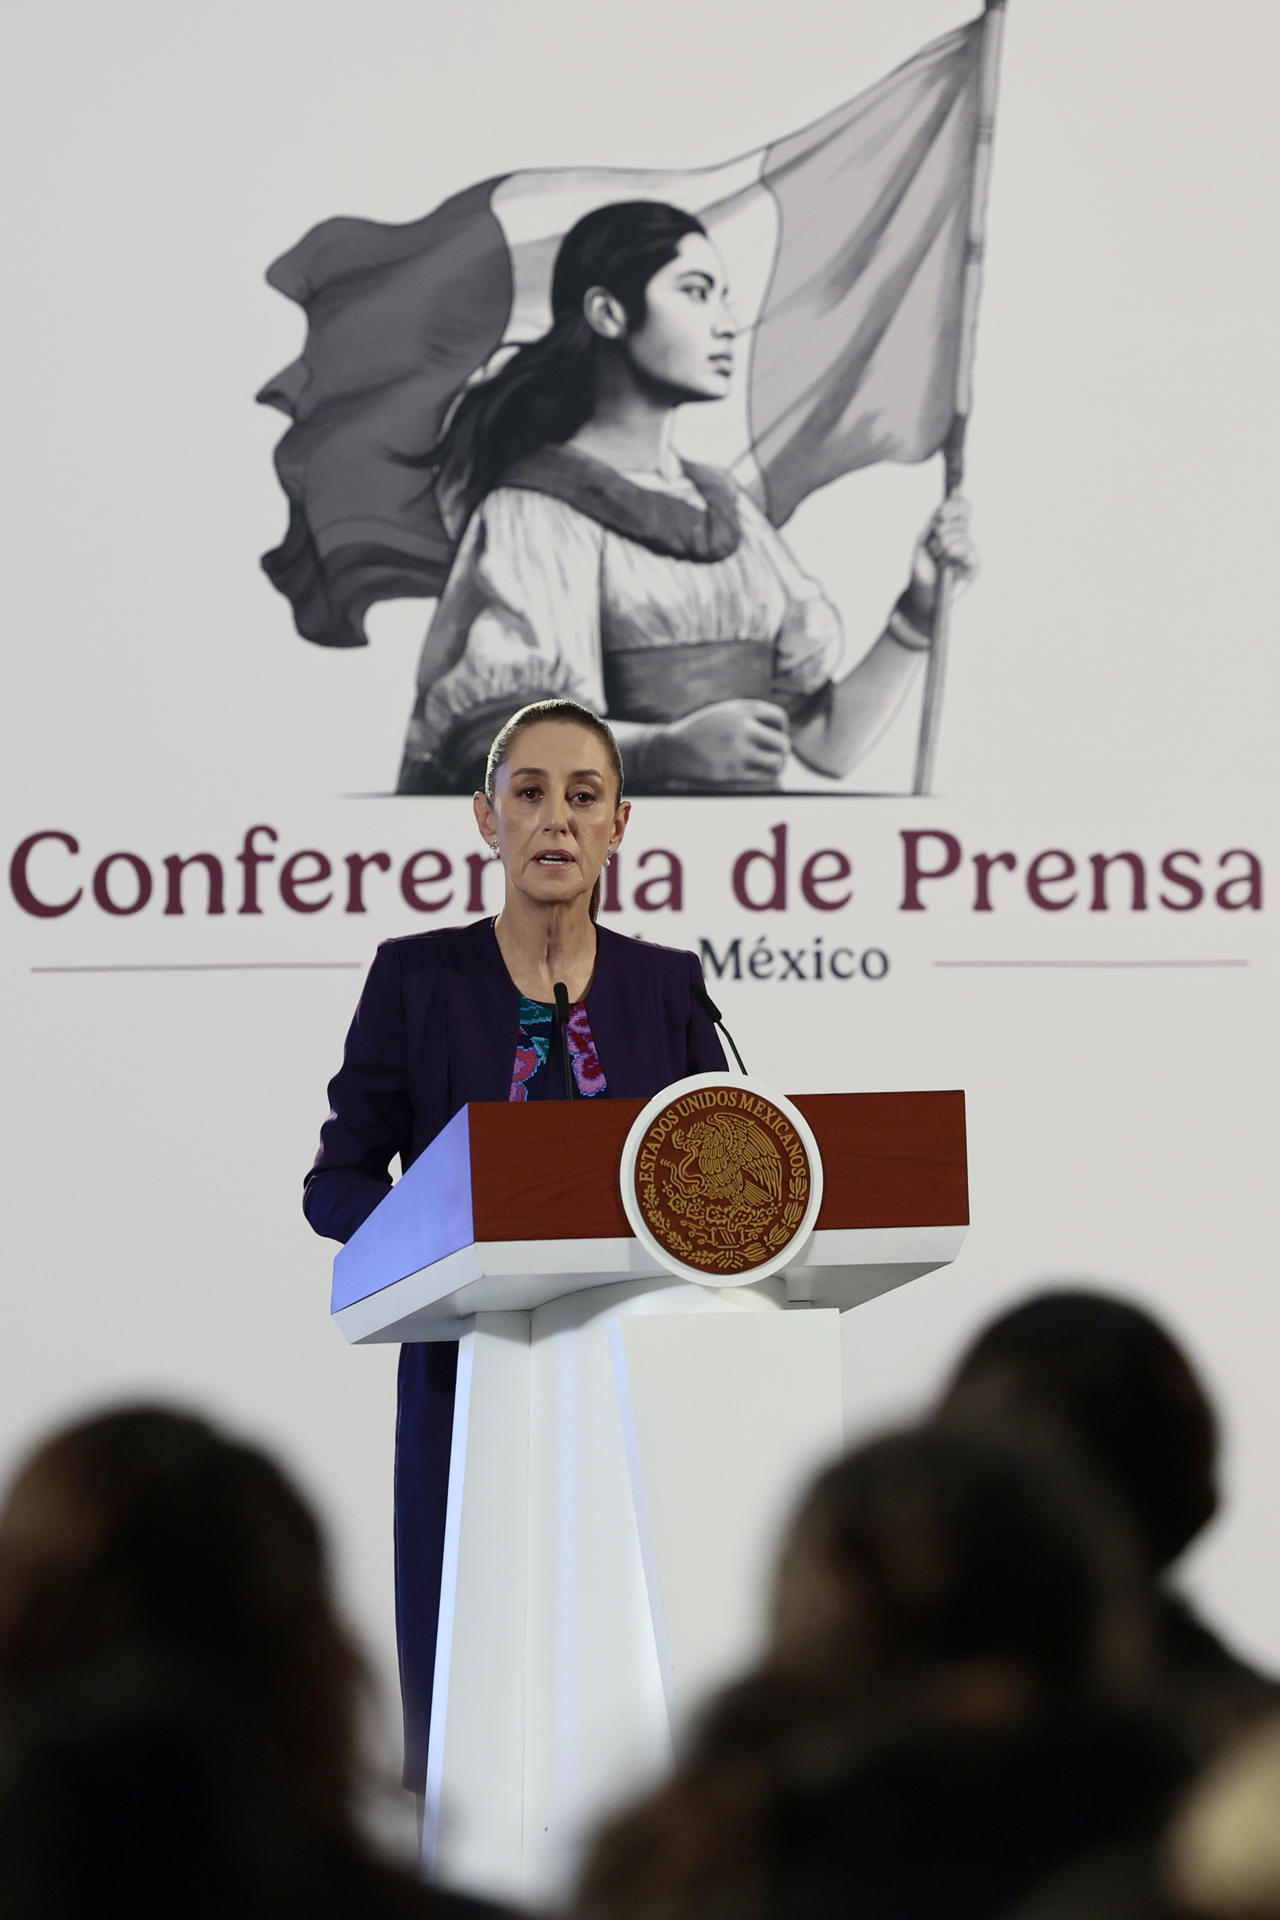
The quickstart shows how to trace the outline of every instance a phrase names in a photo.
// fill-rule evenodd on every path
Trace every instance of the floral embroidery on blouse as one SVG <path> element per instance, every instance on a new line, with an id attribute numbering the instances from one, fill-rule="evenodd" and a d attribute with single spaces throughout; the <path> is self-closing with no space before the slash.
<path id="1" fill-rule="evenodd" d="M 580 1003 L 572 1009 L 567 1026 L 567 1032 L 573 1074 L 577 1088 L 584 1097 L 593 1097 L 603 1092 L 607 1084 L 590 1029 L 585 1003 Z"/>
<path id="2" fill-rule="evenodd" d="M 545 1070 L 550 1051 L 555 1019 L 555 1007 L 522 996 L 519 1011 L 519 1023 L 509 1096 L 510 1101 L 526 1101 L 540 1074 Z M 605 1091 L 607 1084 L 590 1029 L 585 1002 L 572 1007 L 566 1031 L 571 1067 L 578 1092 L 583 1097 L 594 1097 Z"/>

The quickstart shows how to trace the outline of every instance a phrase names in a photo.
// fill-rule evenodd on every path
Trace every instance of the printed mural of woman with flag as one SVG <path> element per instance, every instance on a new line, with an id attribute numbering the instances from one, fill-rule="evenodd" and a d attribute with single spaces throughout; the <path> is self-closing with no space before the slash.
<path id="1" fill-rule="evenodd" d="M 625 757 L 629 784 L 640 791 L 766 791 L 776 788 L 790 752 L 824 776 L 843 778 L 898 710 L 927 651 L 940 564 L 962 582 L 975 570 L 965 502 L 954 494 L 937 510 L 915 546 L 909 582 L 870 652 L 843 674 L 840 618 L 747 492 L 728 474 L 678 457 L 672 435 L 679 407 L 723 398 L 733 378 L 735 323 L 723 262 L 696 216 L 657 200 L 599 206 L 572 226 L 555 256 L 549 332 L 516 350 L 497 371 L 466 389 L 426 461 L 446 523 L 459 544 L 424 646 L 398 790 L 404 793 L 471 792 L 491 736 L 513 710 L 539 697 L 570 696 L 609 717 Z"/>

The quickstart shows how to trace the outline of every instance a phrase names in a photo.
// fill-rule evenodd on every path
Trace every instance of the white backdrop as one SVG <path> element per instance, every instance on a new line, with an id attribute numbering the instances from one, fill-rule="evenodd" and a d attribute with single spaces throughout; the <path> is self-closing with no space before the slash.
<path id="1" fill-rule="evenodd" d="M 6 854 L 51 829 L 29 872 L 39 897 L 74 908 L 40 918 L 6 895 L 8 1337 L 0 1458 L 90 1399 L 153 1392 L 209 1406 L 283 1450 L 332 1525 L 345 1595 L 389 1688 L 392 1677 L 390 1502 L 393 1353 L 347 1350 L 325 1321 L 330 1248 L 305 1230 L 297 1197 L 363 967 L 378 938 L 467 915 L 460 897 L 433 916 L 408 909 L 391 874 L 369 874 L 367 913 L 287 911 L 275 877 L 287 852 L 443 849 L 457 863 L 474 844 L 465 801 L 390 799 L 425 607 L 375 609 L 367 651 L 306 647 L 256 563 L 284 526 L 269 454 L 282 424 L 251 396 L 300 347 L 302 316 L 263 283 L 265 265 L 312 224 L 338 211 L 407 221 L 470 181 L 529 165 L 706 166 L 807 123 L 964 16 L 947 0 L 830 8 L 820 0 L 722 7 L 667 0 L 628 10 L 564 0 L 458 8 L 258 0 L 196 10 L 125 0 L 108 9 L 51 0 L 16 25 L 7 75 L 4 540 L 12 692 L 5 704 Z M 1268 870 L 1275 851 L 1269 756 L 1276 688 L 1270 522 L 1277 440 L 1274 85 L 1280 26 L 1270 5 L 1009 1 L 968 483 L 985 570 L 958 608 L 935 796 L 639 803 L 628 853 L 667 846 L 685 863 L 684 910 L 620 914 L 614 925 L 677 945 L 881 949 L 890 965 L 882 981 L 710 979 L 753 1072 L 791 1091 L 962 1084 L 969 1097 L 974 1228 L 956 1266 L 860 1310 L 846 1322 L 853 1432 L 917 1407 L 982 1319 L 1043 1276 L 1098 1278 L 1153 1303 L 1201 1357 L 1227 1416 L 1231 1506 L 1187 1568 L 1188 1585 L 1249 1651 L 1280 1664 L 1280 1554 L 1273 1525 L 1275 1294 L 1270 1223 L 1276 1018 L 1270 908 L 1170 910 L 1157 902 L 1163 855 L 1251 850 Z M 936 465 L 864 472 L 805 503 L 787 535 L 868 643 L 904 581 L 911 539 L 940 487 Z M 1149 904 L 1132 912 L 1117 869 L 1108 910 L 1036 908 L 1025 890 L 1027 862 L 1045 849 L 1143 855 Z M 731 861 L 784 822 L 793 859 L 788 913 L 750 912 L 730 895 Z M 902 911 L 902 833 L 927 827 L 956 837 L 962 868 Z M 227 912 L 206 915 L 193 871 L 184 914 L 163 915 L 164 856 L 200 850 L 226 863 Z M 158 891 L 138 914 L 105 913 L 88 891 L 96 862 L 123 848 L 148 864 Z M 852 904 L 823 914 L 797 900 L 798 862 L 820 846 L 842 849 L 855 868 Z M 242 914 L 236 855 L 255 821 L 280 834 L 257 914 Z M 859 777 L 891 795 L 909 785 L 915 711 L 896 724 Z M 973 854 L 1014 854 L 975 912 Z"/>

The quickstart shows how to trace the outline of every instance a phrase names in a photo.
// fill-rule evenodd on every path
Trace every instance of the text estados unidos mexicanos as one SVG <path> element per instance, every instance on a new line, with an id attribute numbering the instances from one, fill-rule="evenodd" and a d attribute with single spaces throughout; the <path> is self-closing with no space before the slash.
<path id="1" fill-rule="evenodd" d="M 458 859 L 441 848 L 420 848 L 403 857 L 382 849 L 331 854 L 312 846 L 285 851 L 276 828 L 259 822 L 245 829 L 238 849 L 229 855 L 207 850 L 147 855 L 122 847 L 99 852 L 63 828 L 40 829 L 22 838 L 9 861 L 9 889 L 21 912 L 46 921 L 89 909 L 122 919 L 147 912 L 170 916 L 261 915 L 277 905 L 289 913 L 358 915 L 402 905 L 417 915 L 485 914 L 501 904 L 501 867 L 473 851 Z M 1109 848 L 1074 852 L 1057 845 L 1025 854 L 1005 847 L 971 850 L 948 830 L 900 829 L 897 911 L 924 914 L 932 905 L 987 914 L 1027 904 L 1038 911 L 1132 912 L 1261 911 L 1264 869 L 1258 855 L 1241 845 L 1214 853 L 1181 846 L 1161 853 Z M 783 913 L 801 905 L 819 913 L 839 913 L 855 906 L 855 865 L 847 851 L 824 846 L 802 858 L 791 848 L 789 826 L 782 822 L 726 863 L 730 894 L 739 909 L 752 913 Z M 601 912 L 681 913 L 685 906 L 685 863 L 673 849 L 652 847 L 633 855 L 625 848 L 605 872 Z"/>
<path id="2" fill-rule="evenodd" d="M 797 1140 L 792 1122 L 770 1101 L 733 1085 L 731 1099 L 727 1099 L 725 1089 L 718 1087 L 680 1096 L 662 1111 L 646 1133 L 640 1149 L 640 1164 L 652 1159 L 670 1134 L 693 1114 L 728 1107 L 733 1113 L 757 1118 L 772 1132 L 780 1137 L 794 1165 L 802 1169 L 807 1163 L 803 1149 Z"/>

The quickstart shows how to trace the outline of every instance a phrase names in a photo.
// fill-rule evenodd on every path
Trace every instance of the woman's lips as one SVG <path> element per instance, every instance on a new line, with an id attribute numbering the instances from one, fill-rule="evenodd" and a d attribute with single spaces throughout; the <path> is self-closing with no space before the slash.
<path id="1" fill-rule="evenodd" d="M 560 867 L 574 864 L 572 856 L 567 854 L 557 853 L 546 853 L 536 857 L 536 864 Z"/>

